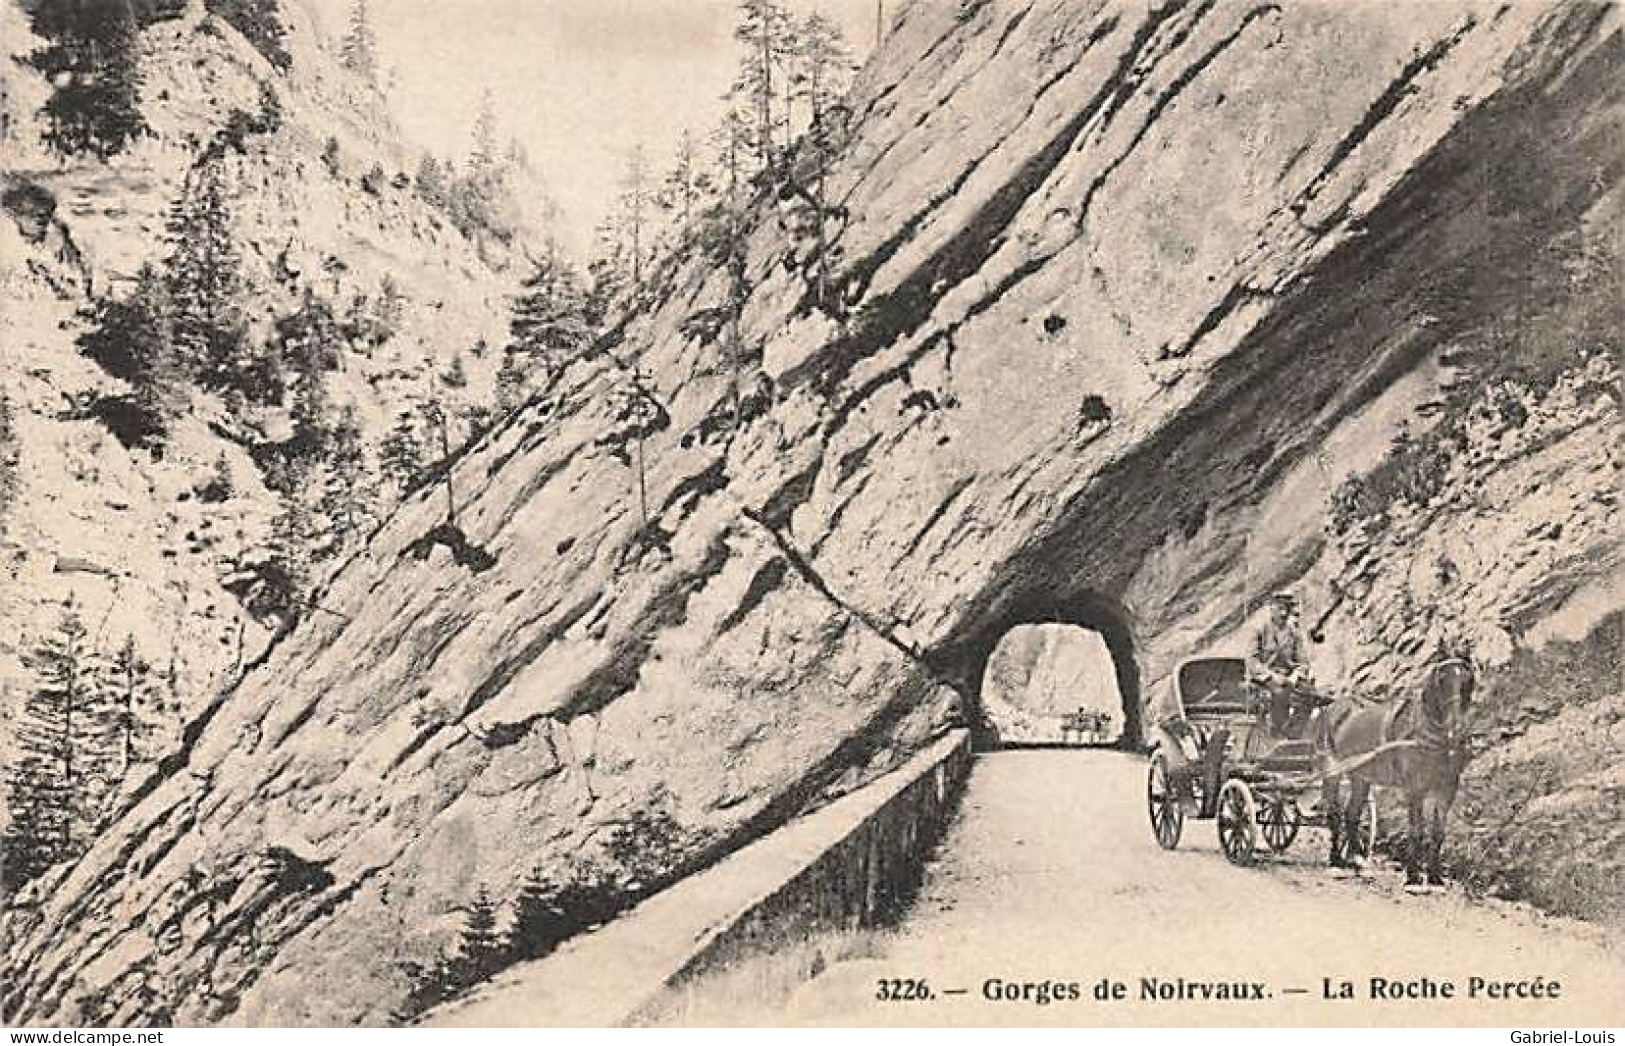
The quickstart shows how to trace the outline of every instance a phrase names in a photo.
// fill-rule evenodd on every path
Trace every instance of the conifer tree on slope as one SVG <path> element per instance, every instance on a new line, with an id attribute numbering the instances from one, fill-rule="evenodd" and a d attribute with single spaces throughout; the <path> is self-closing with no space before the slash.
<path id="1" fill-rule="evenodd" d="M 596 225 L 593 255 L 587 267 L 590 284 L 586 296 L 586 317 L 590 327 L 597 328 L 604 325 L 613 305 L 624 293 L 629 283 L 629 269 L 627 253 L 620 215 L 613 212 Z"/>
<path id="2" fill-rule="evenodd" d="M 809 127 L 804 139 L 805 150 L 813 162 L 810 196 L 817 241 L 815 261 L 815 300 L 823 307 L 829 306 L 827 242 L 828 195 L 826 185 L 828 171 L 843 146 L 834 115 L 836 105 L 847 89 L 853 65 L 851 55 L 839 25 L 821 13 L 814 12 L 798 25 L 794 58 L 797 95 L 806 99 L 809 113 Z"/>
<path id="3" fill-rule="evenodd" d="M 274 398 L 273 392 L 254 381 L 242 305 L 244 299 L 241 260 L 234 242 L 222 164 L 213 161 L 198 167 L 171 213 L 168 232 L 172 251 L 167 266 L 169 293 L 173 309 L 173 337 L 181 363 L 206 386 L 218 389 L 237 387 L 252 399 L 264 402 Z"/>
<path id="4" fill-rule="evenodd" d="M 377 72 L 376 36 L 373 30 L 366 0 L 352 0 L 347 31 L 341 42 L 340 49 L 341 64 L 369 82 L 375 81 Z"/>
<path id="5" fill-rule="evenodd" d="M 368 464 L 356 410 L 353 405 L 346 407 L 328 434 L 327 452 L 318 511 L 328 524 L 331 536 L 319 553 L 326 557 L 334 556 L 363 538 L 376 513 L 376 503 L 373 493 L 375 477 Z"/>
<path id="6" fill-rule="evenodd" d="M 721 226 L 708 249 L 715 262 L 726 266 L 730 279 L 726 340 L 723 351 L 729 362 L 735 428 L 743 423 L 742 394 L 740 387 L 742 349 L 739 322 L 746 296 L 745 277 L 746 256 L 744 211 L 748 198 L 745 188 L 743 167 L 750 140 L 749 121 L 737 106 L 730 106 L 713 136 L 722 178 Z"/>
<path id="7" fill-rule="evenodd" d="M 329 303 L 307 288 L 300 309 L 278 319 L 273 327 L 278 356 L 287 366 L 293 399 L 292 408 L 299 451 L 309 457 L 319 456 L 323 449 L 322 431 L 326 425 L 326 374 L 339 368 L 344 345 L 339 323 Z"/>
<path id="8" fill-rule="evenodd" d="M 430 453 L 420 432 L 418 411 L 402 410 L 397 412 L 393 426 L 380 445 L 379 458 L 380 470 L 384 477 L 394 483 L 398 494 L 403 494 L 411 488 L 423 471 Z M 499 377 L 499 401 L 501 397 L 501 382 Z"/>
<path id="9" fill-rule="evenodd" d="M 504 952 L 504 936 L 497 929 L 499 904 L 490 897 L 486 888 L 482 883 L 464 913 L 464 922 L 455 954 L 450 965 L 453 982 L 457 987 L 465 987 L 478 983 L 498 971 Z"/>
<path id="10" fill-rule="evenodd" d="M 522 283 L 520 293 L 512 300 L 508 352 L 514 354 L 527 374 L 540 367 L 548 379 L 587 349 L 592 339 L 592 327 L 587 314 L 587 301 L 578 275 L 568 261 L 561 256 L 554 243 L 538 258 L 532 259 L 533 271 Z"/>
<path id="11" fill-rule="evenodd" d="M 50 865 L 78 855 L 96 822 L 105 774 L 101 739 L 97 737 L 96 680 L 86 629 L 73 603 L 67 605 L 55 631 L 45 636 L 25 658 L 37 682 L 26 695 L 16 730 L 13 762 L 6 777 L 10 825 L 3 849 L 6 881 L 13 884 L 31 878 Z"/>
<path id="12" fill-rule="evenodd" d="M 706 188 L 707 182 L 705 172 L 700 168 L 697 148 L 691 131 L 685 127 L 680 134 L 672 168 L 666 177 L 661 194 L 661 205 L 673 214 L 678 223 L 678 243 L 684 246 L 691 241 L 694 210 Z"/>
<path id="13" fill-rule="evenodd" d="M 133 634 L 127 634 L 123 644 L 106 662 L 99 674 L 102 685 L 103 703 L 113 727 L 112 747 L 116 753 L 119 776 L 126 776 L 136 763 L 149 761 L 155 757 L 157 744 L 169 727 L 176 711 L 166 699 L 162 681 L 137 648 Z"/>
<path id="14" fill-rule="evenodd" d="M 630 275 L 634 296 L 641 289 L 643 272 L 642 267 L 646 243 L 649 205 L 651 201 L 650 169 L 645 148 L 638 142 L 628 153 L 622 179 L 621 207 L 623 215 L 623 225 L 629 236 L 630 262 Z"/>
<path id="15" fill-rule="evenodd" d="M 27 58 L 54 86 L 41 112 L 46 122 L 44 136 L 47 145 L 63 156 L 92 155 L 104 159 L 123 151 L 150 130 L 140 109 L 140 21 L 130 0 L 44 0 L 33 10 L 32 29 L 48 43 Z"/>
<path id="16" fill-rule="evenodd" d="M 807 102 L 810 126 L 816 130 L 844 95 L 850 82 L 853 65 L 850 49 L 839 24 L 820 12 L 813 12 L 798 24 L 794 39 L 793 66 L 792 77 L 798 96 Z"/>
<path id="17" fill-rule="evenodd" d="M 276 0 L 204 0 L 207 10 L 225 20 L 247 39 L 275 68 L 285 71 L 292 67 L 292 59 L 284 44 L 285 29 L 281 21 Z"/>
<path id="18" fill-rule="evenodd" d="M 735 36 L 744 51 L 732 94 L 742 103 L 749 105 L 753 114 L 752 145 L 761 169 L 766 170 L 774 164 L 778 137 L 787 127 L 787 115 L 778 104 L 774 92 L 784 82 L 792 35 L 792 25 L 786 12 L 779 0 L 740 0 Z"/>
<path id="19" fill-rule="evenodd" d="M 145 263 L 137 274 L 133 291 L 126 298 L 101 298 L 90 310 L 91 326 L 77 339 L 80 350 L 110 374 L 131 384 L 132 401 L 144 420 L 146 428 L 160 439 L 185 406 L 187 395 L 187 376 L 174 346 L 173 307 L 166 282 L 155 267 Z"/>
<path id="20" fill-rule="evenodd" d="M 249 599 L 249 609 L 258 616 L 273 615 L 285 626 L 290 626 L 304 615 L 312 582 L 314 562 L 312 550 L 319 536 L 313 514 L 307 502 L 308 477 L 300 475 L 298 484 L 282 497 L 280 511 L 272 521 L 268 540 L 270 556 L 260 569 L 260 583 Z"/>

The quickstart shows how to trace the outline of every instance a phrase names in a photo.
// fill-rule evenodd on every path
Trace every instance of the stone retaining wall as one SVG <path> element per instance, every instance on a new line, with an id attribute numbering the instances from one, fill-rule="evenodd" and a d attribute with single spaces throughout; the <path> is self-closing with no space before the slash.
<path id="1" fill-rule="evenodd" d="M 675 988 L 757 952 L 770 951 L 817 934 L 877 925 L 892 917 L 911 895 L 927 853 L 938 837 L 972 763 L 969 733 L 960 729 L 945 736 L 897 770 L 742 849 L 707 870 L 675 884 L 599 930 L 568 943 L 548 957 L 509 970 L 472 995 L 430 1014 L 423 1023 L 435 1026 L 485 1027 L 626 1025 L 656 1020 Z"/>

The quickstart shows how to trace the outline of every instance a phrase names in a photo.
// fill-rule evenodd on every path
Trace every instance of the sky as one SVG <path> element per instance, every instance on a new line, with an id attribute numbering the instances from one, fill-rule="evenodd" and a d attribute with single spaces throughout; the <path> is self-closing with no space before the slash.
<path id="1" fill-rule="evenodd" d="M 412 139 L 444 156 L 466 156 L 483 93 L 491 89 L 500 142 L 517 138 L 561 207 L 565 243 L 580 250 L 588 245 L 592 228 L 609 207 L 627 151 L 641 141 L 658 167 L 664 168 L 685 125 L 702 140 L 722 114 L 720 98 L 732 80 L 738 55 L 733 37 L 735 0 L 369 0 L 392 106 L 403 129 Z M 798 15 L 818 9 L 843 25 L 856 60 L 866 57 L 874 42 L 877 0 L 791 0 L 785 5 Z"/>

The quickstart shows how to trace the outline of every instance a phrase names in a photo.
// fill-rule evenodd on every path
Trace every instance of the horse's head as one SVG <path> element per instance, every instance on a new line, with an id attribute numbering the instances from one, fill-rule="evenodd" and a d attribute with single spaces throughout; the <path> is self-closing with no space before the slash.
<path id="1" fill-rule="evenodd" d="M 1475 684 L 1473 665 L 1463 658 L 1453 657 L 1432 664 L 1427 669 L 1422 686 L 1421 705 L 1430 728 L 1447 747 L 1462 746 L 1471 727 L 1472 699 Z"/>

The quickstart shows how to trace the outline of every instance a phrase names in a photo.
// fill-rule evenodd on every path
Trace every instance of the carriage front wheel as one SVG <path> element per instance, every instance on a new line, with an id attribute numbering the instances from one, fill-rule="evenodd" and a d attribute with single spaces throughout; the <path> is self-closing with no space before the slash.
<path id="1" fill-rule="evenodd" d="M 1148 772 L 1147 795 L 1148 812 L 1154 837 L 1163 849 L 1171 850 L 1177 847 L 1182 833 L 1184 810 L 1170 783 L 1165 754 L 1159 750 L 1152 757 Z"/>
<path id="2" fill-rule="evenodd" d="M 1265 799 L 1259 822 L 1264 840 L 1274 853 L 1283 853 L 1292 845 L 1302 824 L 1302 814 L 1295 800 L 1287 796 L 1272 796 Z"/>
<path id="3" fill-rule="evenodd" d="M 1229 861 L 1237 866 L 1248 866 L 1254 862 L 1257 849 L 1257 806 L 1251 788 L 1238 778 L 1225 781 L 1218 798 L 1217 827 L 1221 848 Z"/>

